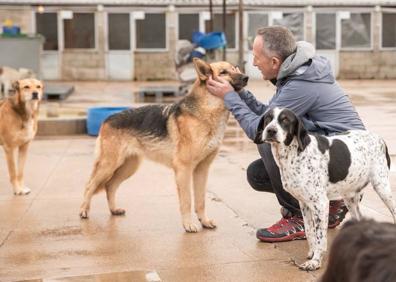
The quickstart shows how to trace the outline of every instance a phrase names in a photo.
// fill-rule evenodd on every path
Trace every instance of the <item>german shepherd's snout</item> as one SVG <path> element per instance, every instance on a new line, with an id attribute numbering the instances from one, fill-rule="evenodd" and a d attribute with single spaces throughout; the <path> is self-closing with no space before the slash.
<path id="1" fill-rule="evenodd" d="M 80 218 L 87 218 L 92 196 L 100 190 L 106 190 L 110 212 L 114 215 L 123 215 L 126 211 L 116 207 L 115 194 L 120 184 L 135 173 L 141 161 L 145 157 L 165 165 L 174 170 L 183 225 L 187 232 L 197 232 L 199 228 L 195 225 L 191 212 L 192 200 L 199 220 L 203 227 L 211 229 L 216 227 L 215 222 L 207 216 L 205 208 L 206 186 L 209 168 L 217 153 L 222 142 L 229 114 L 224 105 L 223 100 L 209 93 L 204 82 L 211 76 L 220 76 L 226 79 L 238 90 L 244 87 L 248 80 L 247 76 L 240 73 L 238 69 L 228 62 L 218 62 L 209 64 L 199 59 L 194 59 L 197 75 L 197 79 L 189 93 L 179 101 L 170 105 L 151 105 L 125 111 L 109 117 L 102 126 L 97 141 L 97 156 L 91 177 L 86 186 L 84 197 L 80 212 Z M 191 182 L 193 185 L 194 197 L 191 196 Z"/>

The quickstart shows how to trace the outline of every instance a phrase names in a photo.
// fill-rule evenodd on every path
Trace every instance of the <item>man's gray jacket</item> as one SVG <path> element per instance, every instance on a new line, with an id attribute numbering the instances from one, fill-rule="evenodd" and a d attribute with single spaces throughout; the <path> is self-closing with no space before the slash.
<path id="1" fill-rule="evenodd" d="M 268 109 L 276 107 L 288 108 L 298 115 L 302 120 L 306 129 L 311 132 L 316 132 L 320 134 L 332 134 L 345 131 L 352 129 L 365 129 L 364 125 L 348 97 L 341 88 L 332 74 L 329 61 L 325 58 L 314 54 L 314 50 L 312 45 L 306 42 L 297 42 L 297 52 L 285 59 L 281 66 L 276 82 L 277 91 L 267 104 L 262 103 L 255 98 L 250 91 L 244 90 L 240 93 L 234 92 L 227 93 L 224 98 L 225 105 L 238 121 L 241 127 L 250 139 L 254 140 L 257 132 L 257 128 L 261 118 Z"/>

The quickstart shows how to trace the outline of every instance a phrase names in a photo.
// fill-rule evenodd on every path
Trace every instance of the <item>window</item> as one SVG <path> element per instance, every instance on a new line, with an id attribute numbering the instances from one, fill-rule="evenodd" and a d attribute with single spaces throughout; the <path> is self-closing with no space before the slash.
<path id="1" fill-rule="evenodd" d="M 108 14 L 108 38 L 109 50 L 130 50 L 130 16 L 128 13 L 124 14 L 112 13 L 114 14 Z"/>
<path id="2" fill-rule="evenodd" d="M 235 48 L 236 44 L 235 31 L 235 14 L 226 14 L 226 25 L 225 34 L 227 42 L 227 47 L 230 48 Z M 223 30 L 223 14 L 214 14 L 213 17 L 213 31 L 218 32 L 222 32 Z M 205 31 L 208 32 L 209 30 L 209 20 L 205 21 Z"/>
<path id="3" fill-rule="evenodd" d="M 95 22 L 93 13 L 73 13 L 73 18 L 71 19 L 64 20 L 64 33 L 65 47 L 66 49 L 77 48 L 95 48 Z"/>
<path id="4" fill-rule="evenodd" d="M 382 47 L 396 47 L 396 13 L 383 13 L 382 16 Z"/>
<path id="5" fill-rule="evenodd" d="M 286 27 L 290 29 L 290 30 L 294 35 L 296 39 L 296 40 L 301 41 L 299 40 L 304 40 L 304 14 L 302 13 L 284 13 L 282 19 L 274 19 L 273 25 L 281 25 Z"/>
<path id="6" fill-rule="evenodd" d="M 249 50 L 252 50 L 253 42 L 256 35 L 258 29 L 262 27 L 268 26 L 268 14 L 258 13 L 249 13 L 248 16 L 248 35 L 247 33 L 248 39 L 248 46 Z"/>
<path id="7" fill-rule="evenodd" d="M 166 17 L 164 13 L 160 14 L 154 14 L 146 13 L 144 20 L 136 20 L 136 48 L 155 49 L 162 49 L 166 48 Z"/>
<path id="8" fill-rule="evenodd" d="M 350 13 L 350 17 L 347 19 L 341 19 L 341 47 L 346 48 L 370 48 L 371 42 L 371 13 Z"/>
<path id="9" fill-rule="evenodd" d="M 329 14 L 331 13 L 326 13 L 320 14 L 316 14 L 316 49 L 321 50 L 322 49 L 328 50 L 332 50 L 336 49 L 336 13 Z"/>
<path id="10" fill-rule="evenodd" d="M 199 31 L 199 14 L 179 14 L 179 25 L 178 23 L 179 31 L 179 39 L 183 39 L 187 40 L 192 41 L 192 33 L 198 31 Z"/>
<path id="11" fill-rule="evenodd" d="M 58 50 L 58 31 L 57 14 L 55 13 L 36 13 L 36 32 L 44 36 L 45 40 L 43 48 L 45 50 Z"/>

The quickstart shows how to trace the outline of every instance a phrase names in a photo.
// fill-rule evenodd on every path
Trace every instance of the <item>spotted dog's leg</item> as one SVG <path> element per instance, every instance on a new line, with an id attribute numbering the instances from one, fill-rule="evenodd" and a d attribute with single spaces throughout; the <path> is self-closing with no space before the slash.
<path id="1" fill-rule="evenodd" d="M 384 180 L 380 181 L 377 180 L 372 182 L 374 189 L 385 204 L 390 211 L 392 215 L 394 223 L 396 224 L 396 210 L 395 203 L 392 196 L 391 187 L 388 179 L 386 182 Z"/>
<path id="2" fill-rule="evenodd" d="M 313 203 L 309 203 L 309 208 L 314 223 L 313 228 L 314 232 L 313 249 L 313 255 L 311 259 L 305 262 L 299 266 L 301 270 L 311 271 L 320 268 L 321 264 L 322 258 L 327 249 L 327 230 L 328 222 L 329 200 L 325 197 L 320 197 L 317 202 Z"/>
<path id="3" fill-rule="evenodd" d="M 356 196 L 351 197 L 345 196 L 344 198 L 344 202 L 348 209 L 351 214 L 352 219 L 361 220 L 362 216 L 359 206 L 360 196 L 359 194 L 354 195 Z"/>
<path id="4" fill-rule="evenodd" d="M 307 259 L 311 259 L 313 256 L 314 250 L 313 252 L 314 244 L 314 238 L 315 236 L 313 228 L 314 226 L 314 222 L 312 216 L 312 212 L 306 204 L 300 201 L 299 203 L 302 214 L 304 221 L 304 226 L 306 237 L 308 242 L 309 250 L 308 254 Z"/>

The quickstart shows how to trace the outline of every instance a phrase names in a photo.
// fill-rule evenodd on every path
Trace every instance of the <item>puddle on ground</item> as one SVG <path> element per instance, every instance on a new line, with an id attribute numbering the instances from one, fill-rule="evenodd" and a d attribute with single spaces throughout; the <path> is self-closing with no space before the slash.
<path id="1" fill-rule="evenodd" d="M 81 227 L 77 226 L 69 226 L 71 227 L 66 227 L 51 229 L 47 229 L 39 232 L 40 237 L 41 236 L 58 237 L 67 236 L 71 236 L 82 235 L 82 231 Z"/>
<path id="2" fill-rule="evenodd" d="M 142 271 L 138 270 L 136 271 L 120 272 L 97 274 L 80 276 L 66 277 L 61 278 L 39 279 L 18 281 L 21 282 L 103 282 L 107 281 L 116 282 L 128 282 L 132 281 L 137 282 L 158 282 L 162 281 L 159 275 L 156 271 Z"/>

